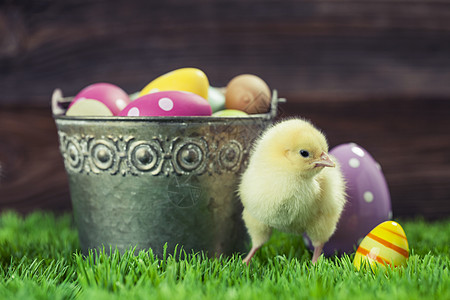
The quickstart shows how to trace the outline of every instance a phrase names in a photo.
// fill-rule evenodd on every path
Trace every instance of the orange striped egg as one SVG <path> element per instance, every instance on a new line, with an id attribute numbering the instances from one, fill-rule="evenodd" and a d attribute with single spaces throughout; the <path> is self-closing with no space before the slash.
<path id="1" fill-rule="evenodd" d="M 393 221 L 387 221 L 380 224 L 367 234 L 365 238 L 361 242 L 356 252 L 353 264 L 359 270 L 363 261 L 366 261 L 370 265 L 373 270 L 375 266 L 398 266 L 405 265 L 409 255 L 409 249 L 407 239 L 403 228 L 397 223 Z"/>

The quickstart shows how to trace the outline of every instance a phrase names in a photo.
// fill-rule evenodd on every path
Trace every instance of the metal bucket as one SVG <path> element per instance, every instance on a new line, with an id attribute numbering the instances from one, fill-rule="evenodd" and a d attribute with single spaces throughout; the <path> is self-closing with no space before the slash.
<path id="1" fill-rule="evenodd" d="M 132 247 L 138 250 L 151 248 L 156 255 L 162 255 L 165 243 L 170 254 L 177 244 L 188 252 L 206 251 L 210 256 L 246 251 L 247 235 L 241 217 L 242 207 L 236 192 L 240 173 L 245 169 L 252 143 L 265 128 L 272 123 L 276 115 L 278 102 L 277 92 L 273 91 L 271 110 L 266 114 L 251 115 L 246 117 L 64 117 L 65 108 L 72 98 L 63 98 L 60 91 L 56 89 L 52 99 L 53 115 L 57 126 L 61 151 L 68 176 L 74 216 L 83 253 L 87 253 L 89 248 L 112 247 L 122 252 Z"/>

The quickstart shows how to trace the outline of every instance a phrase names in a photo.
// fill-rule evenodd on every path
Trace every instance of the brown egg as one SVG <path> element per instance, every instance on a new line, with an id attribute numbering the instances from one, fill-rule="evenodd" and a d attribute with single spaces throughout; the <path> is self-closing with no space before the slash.
<path id="1" fill-rule="evenodd" d="M 227 109 L 235 109 L 243 111 L 249 114 L 265 113 L 269 111 L 271 99 L 271 92 L 267 84 L 262 79 L 257 76 L 249 74 L 243 74 L 235 77 L 228 83 L 225 96 L 226 97 L 226 101 L 225 105 Z"/>

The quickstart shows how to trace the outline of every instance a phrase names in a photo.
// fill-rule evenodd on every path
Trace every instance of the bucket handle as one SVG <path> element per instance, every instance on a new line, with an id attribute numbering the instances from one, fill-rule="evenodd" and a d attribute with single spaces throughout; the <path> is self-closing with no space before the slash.
<path id="1" fill-rule="evenodd" d="M 73 99 L 73 97 L 68 97 L 64 98 L 61 89 L 55 89 L 53 92 L 51 100 L 52 112 L 54 116 L 58 116 L 65 115 L 69 105 Z"/>
<path id="2" fill-rule="evenodd" d="M 271 106 L 270 111 L 270 118 L 274 120 L 277 115 L 278 111 L 278 107 L 279 103 L 285 103 L 287 99 L 283 98 L 278 98 L 278 93 L 276 89 L 273 89 L 272 94 Z"/>

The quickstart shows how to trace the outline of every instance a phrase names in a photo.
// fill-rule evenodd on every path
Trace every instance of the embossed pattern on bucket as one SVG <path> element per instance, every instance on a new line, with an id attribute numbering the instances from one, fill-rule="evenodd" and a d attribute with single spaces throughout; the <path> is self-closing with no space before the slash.
<path id="1" fill-rule="evenodd" d="M 70 100 L 56 91 L 53 98 L 53 112 L 58 131 L 61 152 L 68 176 L 73 210 L 83 252 L 91 248 L 112 246 L 122 251 L 136 246 L 138 250 L 151 248 L 156 255 L 161 255 L 165 243 L 170 253 L 177 244 L 187 251 L 204 251 L 211 255 L 244 252 L 247 236 L 241 217 L 242 208 L 236 192 L 239 176 L 246 166 L 252 143 L 264 129 L 272 123 L 276 114 L 278 99 L 274 90 L 270 113 L 243 117 L 226 118 L 202 117 L 66 117 L 61 104 Z"/>

